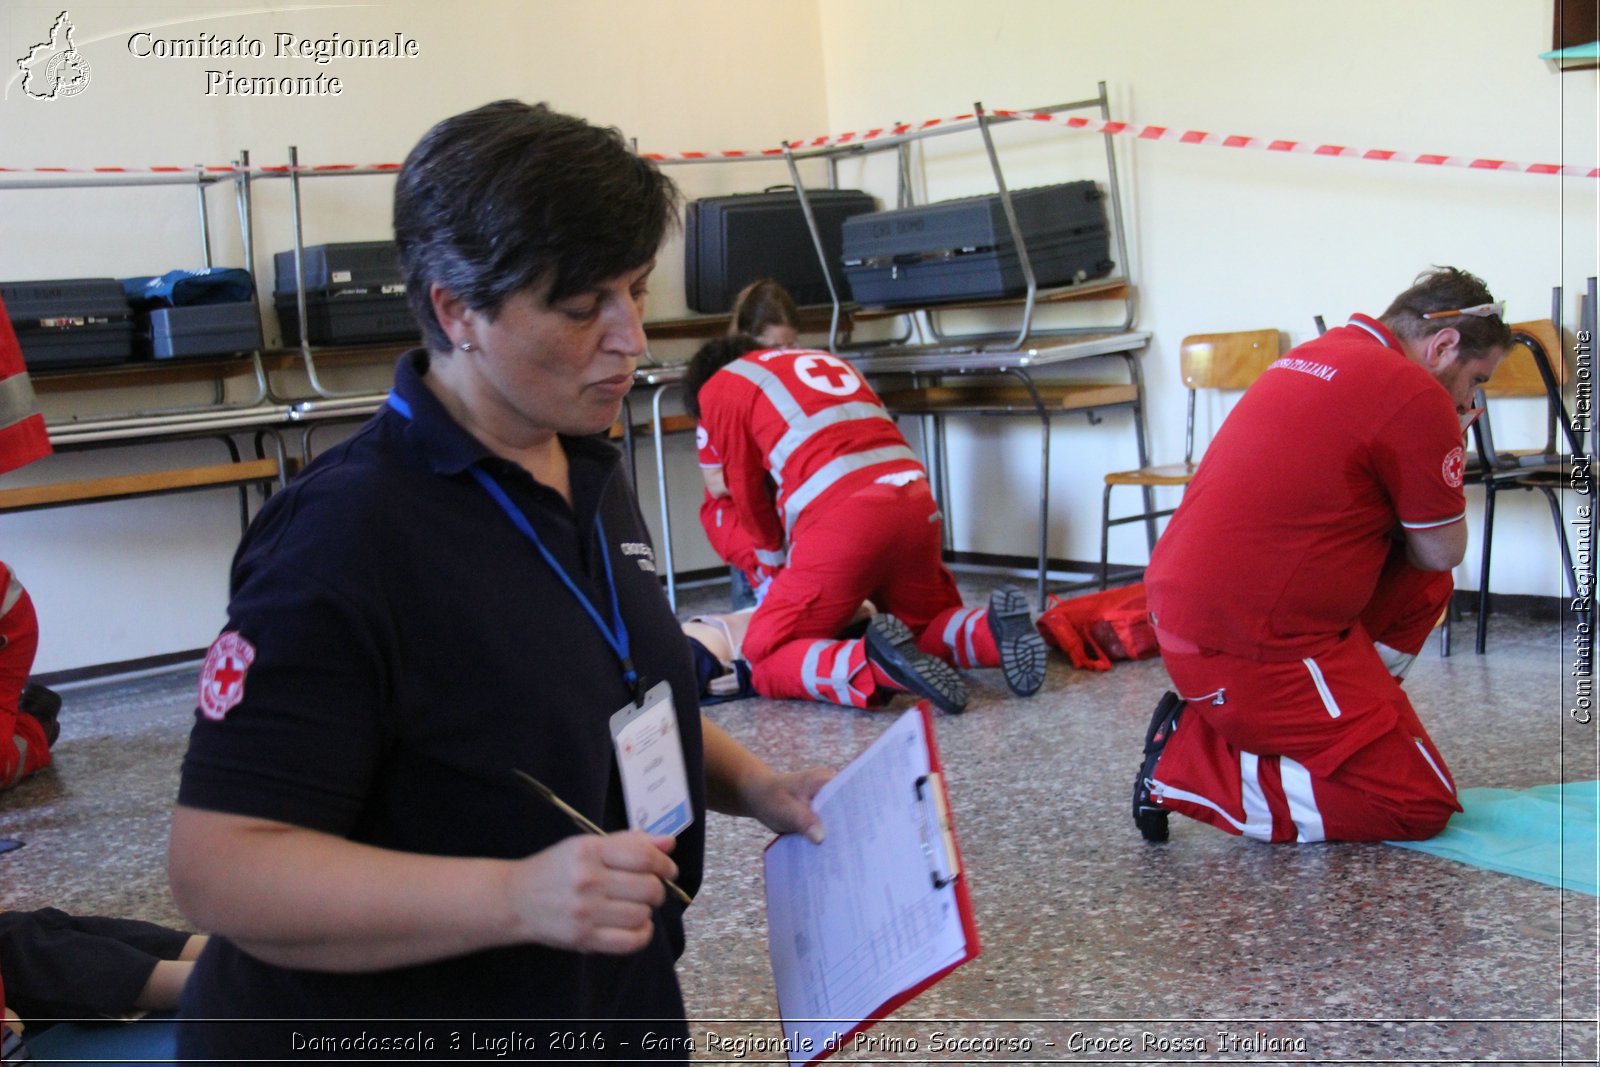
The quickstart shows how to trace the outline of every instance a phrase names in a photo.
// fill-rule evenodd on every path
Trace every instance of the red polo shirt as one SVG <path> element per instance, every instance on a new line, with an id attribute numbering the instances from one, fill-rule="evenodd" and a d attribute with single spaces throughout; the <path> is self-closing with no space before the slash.
<path id="1" fill-rule="evenodd" d="M 1359 315 L 1344 326 L 1296 348 L 1268 368 L 1227 417 L 1200 464 L 1195 478 L 1152 555 L 1146 579 L 1152 613 L 1159 629 L 1205 648 L 1257 660 L 1286 660 L 1318 655 L 1351 627 L 1372 596 L 1392 543 L 1403 527 L 1418 529 L 1446 525 L 1464 518 L 1462 431 L 1448 392 L 1424 368 L 1405 357 L 1395 336 L 1375 320 Z"/>

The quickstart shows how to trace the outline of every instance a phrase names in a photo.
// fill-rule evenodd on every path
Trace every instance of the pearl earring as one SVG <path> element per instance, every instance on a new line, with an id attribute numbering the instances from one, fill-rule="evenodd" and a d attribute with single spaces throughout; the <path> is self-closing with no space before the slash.
<path id="1" fill-rule="evenodd" d="M 458 346 L 461 351 L 466 352 L 470 352 L 474 350 L 475 346 L 469 341 L 463 341 Z"/>

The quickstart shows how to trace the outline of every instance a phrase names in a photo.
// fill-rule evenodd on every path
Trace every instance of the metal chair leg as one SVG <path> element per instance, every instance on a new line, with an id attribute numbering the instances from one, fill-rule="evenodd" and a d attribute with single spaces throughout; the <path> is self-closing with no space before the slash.
<path id="1" fill-rule="evenodd" d="M 1099 580 L 1099 590 L 1106 590 L 1108 583 L 1108 551 L 1110 516 L 1110 499 L 1113 486 L 1107 483 L 1103 490 L 1102 513 L 1102 521 L 1100 535 Z"/>
<path id="2" fill-rule="evenodd" d="M 1487 627 L 1489 608 L 1489 586 L 1496 489 L 1491 478 L 1484 481 L 1486 496 L 1483 529 L 1483 544 L 1478 595 L 1478 613 L 1475 652 L 1479 655 L 1485 654 L 1486 649 Z"/>

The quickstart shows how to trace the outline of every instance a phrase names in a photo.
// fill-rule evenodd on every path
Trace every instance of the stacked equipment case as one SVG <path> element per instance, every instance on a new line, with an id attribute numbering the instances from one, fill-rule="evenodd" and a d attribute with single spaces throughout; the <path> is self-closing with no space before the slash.
<path id="1" fill-rule="evenodd" d="M 842 262 L 854 301 L 865 306 L 923 305 L 954 301 L 1017 296 L 1026 291 L 1026 280 L 999 193 L 849 217 L 843 223 Z M 1012 191 L 1011 200 L 1036 283 L 1041 288 L 1073 284 L 1109 274 L 1114 267 L 1103 195 L 1091 180 Z"/>
<path id="2" fill-rule="evenodd" d="M 116 365 L 134 359 L 134 328 L 132 311 L 119 282 L 112 278 L 74 279 L 0 282 L 0 293 L 22 350 L 25 365 L 30 372 L 82 367 Z"/>
<path id="3" fill-rule="evenodd" d="M 685 221 L 685 276 L 687 305 L 694 311 L 707 314 L 728 313 L 740 289 L 759 278 L 773 278 L 786 288 L 798 306 L 831 304 L 830 289 L 797 192 L 791 188 L 754 193 L 705 198 L 688 203 Z M 858 190 L 819 189 L 806 194 L 816 221 L 826 261 L 842 299 L 845 291 L 838 267 L 841 251 L 841 228 L 846 219 L 876 210 L 877 202 L 867 193 Z"/>
<path id="4" fill-rule="evenodd" d="M 255 299 L 255 283 L 250 273 L 244 269 L 211 267 L 198 270 L 175 270 L 159 276 L 123 279 L 123 290 L 135 312 L 139 356 L 160 360 L 235 356 L 257 351 L 262 345 L 260 314 Z"/>
<path id="5" fill-rule="evenodd" d="M 393 241 L 328 243 L 302 249 L 308 326 L 306 333 L 311 344 L 342 345 L 418 339 L 421 334 L 409 307 L 398 261 L 398 249 Z M 287 345 L 301 344 L 294 251 L 276 252 L 274 300 Z"/>

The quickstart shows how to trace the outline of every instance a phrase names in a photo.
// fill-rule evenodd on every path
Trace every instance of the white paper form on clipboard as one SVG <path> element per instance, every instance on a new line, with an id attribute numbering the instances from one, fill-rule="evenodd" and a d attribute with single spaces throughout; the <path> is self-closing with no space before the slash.
<path id="1" fill-rule="evenodd" d="M 850 1043 L 852 1037 L 979 953 L 978 939 L 927 707 L 921 705 L 907 712 L 819 792 L 814 804 L 827 829 L 824 844 L 816 845 L 795 834 L 778 838 L 765 852 L 769 950 L 790 1064 L 812 1064 Z"/>

